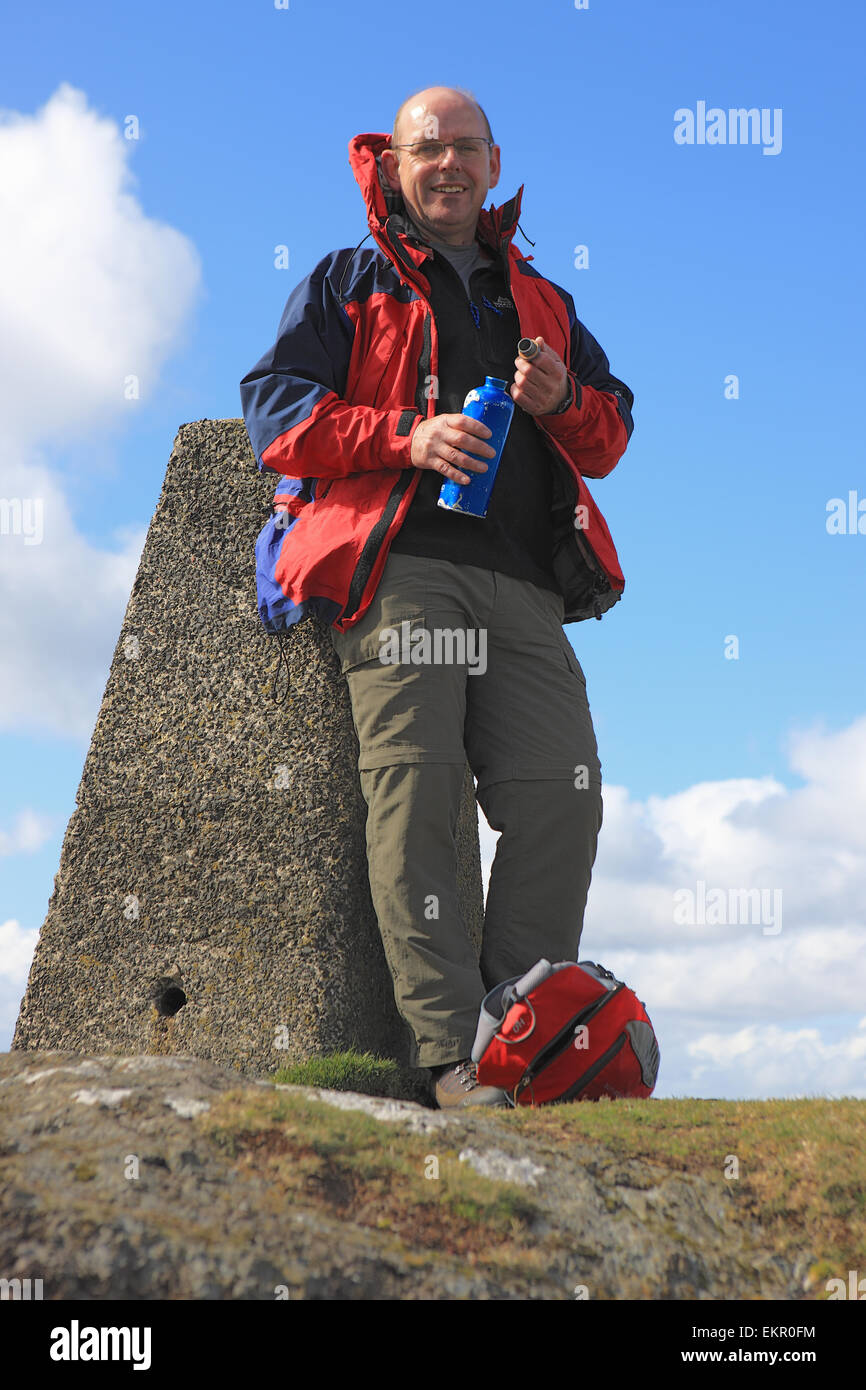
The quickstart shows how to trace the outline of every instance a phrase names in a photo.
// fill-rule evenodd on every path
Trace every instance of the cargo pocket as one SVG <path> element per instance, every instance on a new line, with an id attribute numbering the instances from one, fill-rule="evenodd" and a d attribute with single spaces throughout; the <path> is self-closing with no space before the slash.
<path id="1" fill-rule="evenodd" d="M 462 741 L 463 719 L 453 726 L 442 714 L 452 699 L 453 668 L 427 661 L 413 662 L 412 633 L 426 628 L 423 609 L 402 603 L 398 608 L 386 604 L 360 635 L 344 634 L 349 644 L 339 653 L 352 704 L 352 714 L 359 745 L 358 770 L 365 771 L 406 763 L 443 762 L 465 764 L 466 756 Z"/>
<path id="2" fill-rule="evenodd" d="M 343 634 L 332 630 L 334 645 L 341 662 L 341 668 L 344 675 L 367 663 L 377 663 L 384 666 L 398 664 L 403 659 L 403 653 L 411 650 L 411 633 L 426 626 L 426 614 L 424 604 L 400 597 L 386 598 L 380 601 L 375 599 L 360 621 Z"/>

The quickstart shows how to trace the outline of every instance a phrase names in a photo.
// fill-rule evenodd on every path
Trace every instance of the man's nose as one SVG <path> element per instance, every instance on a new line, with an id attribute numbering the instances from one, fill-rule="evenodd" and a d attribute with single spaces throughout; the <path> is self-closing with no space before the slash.
<path id="1" fill-rule="evenodd" d="M 449 170 L 456 168 L 460 169 L 460 161 L 454 146 L 449 144 L 445 147 L 439 161 L 439 168 L 445 167 Z"/>

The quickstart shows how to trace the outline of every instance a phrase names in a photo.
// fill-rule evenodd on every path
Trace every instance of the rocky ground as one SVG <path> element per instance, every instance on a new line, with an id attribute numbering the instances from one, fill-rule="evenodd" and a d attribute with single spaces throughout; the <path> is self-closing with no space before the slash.
<path id="1" fill-rule="evenodd" d="M 789 1259 L 762 1247 L 761 1225 L 747 1219 L 727 1186 L 642 1159 L 624 1159 L 580 1135 L 579 1122 L 551 1137 L 533 1133 L 514 1111 L 443 1112 L 403 1101 L 254 1080 L 189 1056 L 88 1056 L 65 1052 L 16 1051 L 0 1055 L 0 1278 L 42 1278 L 44 1299 L 534 1299 L 803 1299 L 815 1253 L 805 1248 Z"/>

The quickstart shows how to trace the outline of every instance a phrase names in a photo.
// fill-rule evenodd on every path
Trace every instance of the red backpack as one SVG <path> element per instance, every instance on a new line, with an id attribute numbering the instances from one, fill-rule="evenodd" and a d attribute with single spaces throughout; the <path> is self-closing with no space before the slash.
<path id="1" fill-rule="evenodd" d="M 471 1057 L 477 1064 L 478 1083 L 504 1089 L 513 1106 L 622 1097 L 649 1097 L 656 1083 L 660 1056 L 658 1042 L 643 1002 L 608 970 L 592 962 L 564 962 L 553 965 L 542 959 L 526 975 L 501 983 L 484 998 Z"/>

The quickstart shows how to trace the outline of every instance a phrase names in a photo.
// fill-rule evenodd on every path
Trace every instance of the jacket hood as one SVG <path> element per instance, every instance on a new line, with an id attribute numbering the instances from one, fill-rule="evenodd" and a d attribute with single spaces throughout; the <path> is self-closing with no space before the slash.
<path id="1" fill-rule="evenodd" d="M 377 241 L 390 240 L 385 229 L 390 218 L 395 218 L 394 230 L 405 231 L 404 219 L 408 216 L 401 192 L 391 189 L 382 169 L 380 157 L 383 150 L 391 146 L 391 133 L 366 133 L 357 135 L 349 142 L 349 162 L 363 195 L 370 229 Z M 521 185 L 516 194 L 502 205 L 480 210 L 476 234 L 498 254 L 504 254 L 517 228 L 524 186 Z"/>

